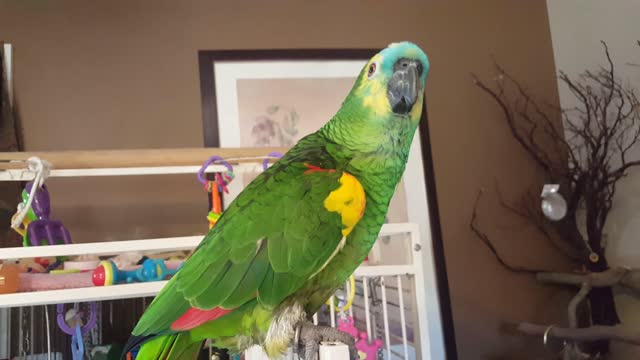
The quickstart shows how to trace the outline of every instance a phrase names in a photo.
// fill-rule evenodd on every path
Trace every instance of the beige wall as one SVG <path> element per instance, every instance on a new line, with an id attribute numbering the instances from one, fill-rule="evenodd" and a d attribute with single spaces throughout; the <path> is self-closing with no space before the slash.
<path id="1" fill-rule="evenodd" d="M 25 130 L 25 143 L 28 150 L 92 149 L 200 146 L 202 142 L 197 53 L 198 49 L 354 47 L 382 47 L 393 41 L 412 40 L 423 47 L 433 63 L 427 93 L 438 193 L 460 359 L 533 359 L 542 352 L 541 339 L 528 339 L 499 333 L 500 321 L 558 322 L 563 316 L 566 298 L 555 289 L 541 287 L 530 278 L 505 272 L 470 232 L 468 222 L 474 197 L 479 187 L 492 188 L 496 177 L 508 196 L 515 196 L 536 178 L 532 165 L 510 136 L 497 106 L 470 83 L 470 71 L 490 78 L 491 54 L 529 85 L 534 92 L 557 102 L 557 93 L 545 2 L 487 1 L 480 6 L 476 0 L 450 2 L 388 1 L 290 1 L 228 1 L 184 2 L 166 1 L 3 1 L 0 5 L 0 38 L 14 43 L 16 93 Z M 54 214 L 68 224 L 77 242 L 200 233 L 205 225 L 206 201 L 193 177 L 176 176 L 159 178 L 52 180 L 50 185 L 54 195 Z M 546 244 L 532 234 L 528 227 L 507 216 L 489 195 L 482 208 L 481 221 L 498 246 L 513 262 L 558 268 L 563 263 Z"/>

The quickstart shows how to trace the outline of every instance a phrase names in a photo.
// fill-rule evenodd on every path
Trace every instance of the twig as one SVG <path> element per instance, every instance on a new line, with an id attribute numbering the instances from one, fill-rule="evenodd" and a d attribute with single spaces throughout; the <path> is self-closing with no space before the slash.
<path id="1" fill-rule="evenodd" d="M 640 331 L 635 331 L 619 326 L 593 326 L 585 328 L 565 328 L 553 326 L 550 330 L 549 326 L 529 323 L 521 323 L 516 325 L 516 330 L 527 335 L 542 336 L 549 328 L 548 336 L 573 341 L 585 341 L 612 340 L 631 344 L 640 345 Z"/>
<path id="2" fill-rule="evenodd" d="M 478 193 L 474 206 L 471 220 L 470 227 L 472 230 L 494 255 L 497 261 L 504 267 L 509 270 L 513 272 L 520 273 L 524 273 L 535 274 L 543 271 L 542 270 L 524 267 L 520 266 L 512 265 L 506 262 L 501 256 L 487 235 L 478 228 L 477 223 L 477 207 L 482 193 L 482 189 Z"/>
<path id="3" fill-rule="evenodd" d="M 632 162 L 628 162 L 612 172 L 612 177 L 614 177 L 615 178 L 610 181 L 614 182 L 623 177 L 627 170 L 632 167 L 640 165 L 640 161 L 630 161 Z"/>
<path id="4" fill-rule="evenodd" d="M 535 142 L 530 141 L 523 136 L 519 131 L 510 108 L 503 99 L 502 94 L 504 90 L 501 86 L 498 94 L 490 89 L 487 85 L 480 81 L 478 77 L 474 74 L 472 74 L 473 80 L 476 85 L 492 97 L 499 104 L 503 111 L 513 136 L 521 145 L 540 167 L 541 167 L 550 175 L 552 171 L 552 167 L 549 161 L 549 156 L 540 149 Z"/>

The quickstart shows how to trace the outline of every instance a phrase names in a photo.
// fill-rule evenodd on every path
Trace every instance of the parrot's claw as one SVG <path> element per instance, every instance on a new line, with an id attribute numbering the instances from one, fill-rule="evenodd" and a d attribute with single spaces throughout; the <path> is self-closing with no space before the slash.
<path id="1" fill-rule="evenodd" d="M 331 342 L 340 342 L 349 346 L 350 360 L 359 360 L 358 352 L 355 346 L 355 340 L 351 335 L 334 328 L 327 326 L 319 326 L 309 322 L 304 322 L 298 325 L 294 342 L 294 348 L 299 356 L 304 360 L 319 360 L 319 346 L 322 341 Z"/>

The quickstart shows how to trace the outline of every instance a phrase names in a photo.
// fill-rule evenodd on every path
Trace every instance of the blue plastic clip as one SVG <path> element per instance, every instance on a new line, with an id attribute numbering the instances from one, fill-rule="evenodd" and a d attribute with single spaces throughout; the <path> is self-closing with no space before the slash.
<path id="1" fill-rule="evenodd" d="M 75 334 L 72 336 L 71 347 L 72 356 L 73 360 L 83 360 L 84 352 L 84 348 L 83 339 L 80 326 L 79 324 L 76 324 L 75 330 Z"/>

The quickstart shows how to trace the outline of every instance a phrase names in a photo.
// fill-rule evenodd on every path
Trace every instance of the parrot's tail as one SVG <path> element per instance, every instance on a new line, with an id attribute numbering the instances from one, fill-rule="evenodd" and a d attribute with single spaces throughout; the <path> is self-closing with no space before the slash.
<path id="1" fill-rule="evenodd" d="M 168 335 L 140 337 L 136 336 L 131 336 L 122 354 L 122 359 L 151 360 L 196 360 L 203 345 L 203 341 L 193 341 L 190 336 L 189 331 Z M 133 355 L 138 347 L 137 355 Z"/>

